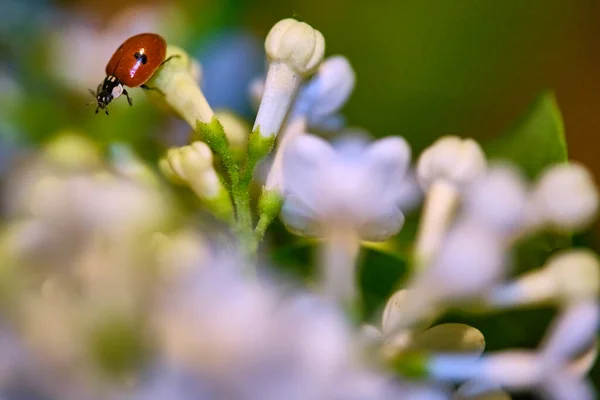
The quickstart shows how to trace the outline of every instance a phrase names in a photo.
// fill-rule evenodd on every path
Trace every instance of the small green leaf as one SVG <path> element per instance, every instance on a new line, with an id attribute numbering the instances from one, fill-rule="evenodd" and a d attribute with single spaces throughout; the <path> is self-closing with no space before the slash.
<path id="1" fill-rule="evenodd" d="M 544 169 L 553 164 L 566 162 L 568 158 L 563 121 L 555 96 L 552 92 L 546 91 L 539 95 L 523 118 L 513 127 L 493 142 L 485 146 L 485 151 L 490 159 L 507 160 L 517 165 L 530 180 L 536 178 Z M 529 238 L 519 244 L 516 249 L 516 271 L 523 272 L 536 267 L 541 266 L 550 253 L 554 250 L 570 246 L 571 242 L 570 235 L 562 234 L 541 233 L 534 238 Z"/>
<path id="2" fill-rule="evenodd" d="M 553 92 L 546 91 L 539 96 L 525 115 L 517 124 L 494 141 L 484 147 L 489 159 L 499 159 L 508 160 L 518 165 L 529 178 L 534 178 L 549 165 L 567 161 L 567 148 L 562 117 Z"/>

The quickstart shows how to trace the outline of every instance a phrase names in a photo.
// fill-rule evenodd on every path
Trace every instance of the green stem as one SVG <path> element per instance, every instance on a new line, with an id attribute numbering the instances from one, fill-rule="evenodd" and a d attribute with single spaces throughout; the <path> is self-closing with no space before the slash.
<path id="1" fill-rule="evenodd" d="M 272 219 L 269 215 L 262 214 L 259 219 L 254 231 L 254 235 L 257 241 L 260 242 L 263 238 L 265 234 L 267 229 L 272 221 Z"/>
<path id="2" fill-rule="evenodd" d="M 237 219 L 235 229 L 237 235 L 240 243 L 240 247 L 246 256 L 248 272 L 250 273 L 254 273 L 258 243 L 253 234 L 252 223 L 252 216 L 250 204 L 250 198 L 248 188 L 239 183 L 233 188 L 233 198 L 236 209 L 236 215 Z"/>

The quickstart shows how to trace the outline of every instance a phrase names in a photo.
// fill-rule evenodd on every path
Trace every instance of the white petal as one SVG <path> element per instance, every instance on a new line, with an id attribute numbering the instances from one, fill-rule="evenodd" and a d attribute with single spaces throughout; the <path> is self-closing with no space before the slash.
<path id="1" fill-rule="evenodd" d="M 554 375 L 547 379 L 543 385 L 542 390 L 551 400 L 592 400 L 596 399 L 595 393 L 590 383 L 580 378 L 562 372 Z"/>
<path id="2" fill-rule="evenodd" d="M 550 335 L 547 338 L 543 347 L 542 354 L 545 359 L 552 362 L 564 362 L 573 358 L 579 351 L 583 350 L 592 343 L 596 336 L 600 320 L 599 305 L 595 300 L 573 304 L 565 310 L 557 317 L 557 321 L 553 324 Z"/>
<path id="3" fill-rule="evenodd" d="M 381 242 L 386 240 L 395 235 L 400 231 L 404 224 L 405 218 L 403 214 L 395 203 L 389 203 L 386 208 L 382 205 L 367 208 L 361 218 L 365 221 L 357 227 L 361 240 L 376 242 Z M 375 196 L 377 193 L 373 193 Z"/>
<path id="4" fill-rule="evenodd" d="M 588 170 L 579 164 L 573 163 L 569 164 L 561 164 L 551 167 L 541 178 L 534 191 L 532 208 L 537 209 L 547 222 L 559 228 L 568 229 L 577 229 L 587 226 L 597 211 L 599 202 L 597 189 L 592 176 Z"/>
<path id="5" fill-rule="evenodd" d="M 452 398 L 452 400 L 511 400 L 511 396 L 509 394 L 502 390 L 500 386 L 485 381 L 477 380 L 470 380 L 459 387 Z"/>
<path id="6" fill-rule="evenodd" d="M 313 135 L 307 134 L 302 134 L 290 141 L 286 146 L 283 158 L 283 178 L 286 183 L 286 194 L 294 195 L 300 203 L 314 209 L 318 208 L 322 187 L 327 185 L 323 178 L 328 175 L 328 170 L 331 163 L 335 158 L 335 153 L 332 147 L 325 141 Z"/>
<path id="7" fill-rule="evenodd" d="M 521 175 L 516 169 L 506 166 L 497 166 L 490 169 L 485 176 L 474 183 L 465 196 L 466 212 L 476 218 L 480 219 L 493 228 L 503 233 L 508 234 L 515 232 L 523 225 L 525 218 L 524 214 L 527 208 L 527 188 L 524 180 Z"/>
<path id="8" fill-rule="evenodd" d="M 461 298 L 479 295 L 500 279 L 504 275 L 505 255 L 501 239 L 488 229 L 478 224 L 466 221 L 455 226 L 443 241 L 437 258 L 430 268 L 425 269 L 418 278 L 417 284 L 422 285 L 434 296 Z"/>
<path id="9" fill-rule="evenodd" d="M 321 65 L 317 73 L 310 82 L 304 86 L 302 91 L 298 96 L 295 113 L 306 114 L 312 120 L 320 120 L 339 111 L 347 101 L 354 88 L 355 82 L 355 74 L 350 64 L 346 58 L 342 56 L 334 56 L 326 59 Z"/>
<path id="10" fill-rule="evenodd" d="M 321 225 L 319 221 L 320 216 L 315 211 L 299 201 L 294 195 L 288 195 L 285 200 L 284 204 L 281 211 L 281 218 L 288 229 L 296 234 L 309 237 L 318 237 L 322 235 Z"/>
<path id="11" fill-rule="evenodd" d="M 374 177 L 379 180 L 382 180 L 383 184 L 394 186 L 398 185 L 405 176 L 408 169 L 411 157 L 411 151 L 407 142 L 402 137 L 388 137 L 376 141 L 367 148 L 365 157 L 372 171 Z"/>
<path id="12" fill-rule="evenodd" d="M 483 367 L 479 372 L 479 378 L 483 380 L 490 381 L 508 389 L 518 389 L 530 388 L 539 384 L 544 375 L 545 367 L 543 361 L 539 359 L 536 354 L 522 351 L 507 351 L 492 356 L 488 356 L 483 359 Z"/>
<path id="13" fill-rule="evenodd" d="M 596 339 L 592 345 L 584 353 L 580 355 L 575 359 L 570 362 L 567 368 L 569 372 L 577 376 L 583 377 L 588 374 L 596 362 L 598 355 L 598 340 Z"/>

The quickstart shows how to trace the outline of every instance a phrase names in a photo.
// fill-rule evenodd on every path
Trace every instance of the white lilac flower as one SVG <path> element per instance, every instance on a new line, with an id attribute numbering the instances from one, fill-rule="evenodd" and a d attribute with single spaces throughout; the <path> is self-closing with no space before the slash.
<path id="1" fill-rule="evenodd" d="M 355 74 L 348 60 L 342 56 L 334 56 L 326 59 L 320 66 L 314 77 L 301 88 L 288 118 L 288 122 L 284 125 L 265 186 L 267 190 L 276 190 L 281 193 L 284 191 L 284 183 L 282 175 L 282 160 L 288 143 L 297 136 L 305 132 L 307 128 L 316 126 L 334 116 L 348 99 L 354 88 L 355 80 Z"/>
<path id="2" fill-rule="evenodd" d="M 596 298 L 600 292 L 600 266 L 597 255 L 588 250 L 572 250 L 561 252 L 549 258 L 545 266 L 541 269 L 532 271 L 522 276 L 513 282 L 509 282 L 496 287 L 486 297 L 491 305 L 499 307 L 534 304 L 545 302 L 555 302 L 560 305 L 578 302 Z"/>
<path id="3" fill-rule="evenodd" d="M 290 18 L 282 20 L 275 24 L 267 36 L 265 43 L 265 48 L 269 61 L 269 65 L 264 92 L 255 122 L 253 131 L 260 130 L 260 134 L 264 137 L 273 137 L 277 135 L 291 106 L 298 89 L 303 78 L 315 71 L 323 58 L 325 47 L 325 41 L 321 33 L 305 23 Z"/>
<path id="4" fill-rule="evenodd" d="M 423 214 L 416 240 L 415 250 L 419 265 L 426 266 L 431 260 L 437 251 L 443 236 L 451 220 L 452 215 L 458 204 L 459 196 L 466 186 L 482 176 L 486 169 L 486 161 L 485 156 L 479 145 L 473 139 L 463 139 L 453 136 L 445 136 L 423 151 L 418 160 L 416 169 L 418 181 L 426 195 Z"/>
<path id="5" fill-rule="evenodd" d="M 301 292 L 284 295 L 267 281 L 255 282 L 244 279 L 232 266 L 219 263 L 197 271 L 191 271 L 182 275 L 162 297 L 155 321 L 159 348 L 167 365 L 173 365 L 184 371 L 200 384 L 195 390 L 195 394 L 212 393 L 218 397 L 245 400 L 328 398 L 345 399 L 378 398 L 389 389 L 389 381 L 384 375 L 363 366 L 360 353 L 355 345 L 351 329 L 338 309 L 325 301 Z M 153 383 L 141 381 L 140 390 Z"/>
<path id="6" fill-rule="evenodd" d="M 441 380 L 458 382 L 472 380 L 485 382 L 492 386 L 500 386 L 510 391 L 532 389 L 546 394 L 548 398 L 564 400 L 574 398 L 585 400 L 593 400 L 593 392 L 582 376 L 572 370 L 572 361 L 579 352 L 595 340 L 599 317 L 599 306 L 595 300 L 580 303 L 567 307 L 558 317 L 539 351 L 505 351 L 484 356 L 479 359 L 474 359 L 459 355 L 442 355 L 434 356 L 429 360 L 428 369 L 431 376 Z"/>
<path id="7" fill-rule="evenodd" d="M 352 139 L 343 140 L 335 147 L 314 135 L 304 134 L 291 140 L 283 159 L 283 178 L 286 183 L 285 200 L 282 211 L 282 218 L 289 229 L 301 235 L 326 238 L 322 254 L 325 267 L 322 271 L 326 276 L 325 284 L 329 293 L 336 292 L 335 297 L 353 296 L 354 286 L 354 261 L 357 254 L 360 240 L 383 241 L 397 233 L 404 223 L 404 215 L 398 205 L 400 184 L 407 171 L 410 158 L 410 150 L 404 139 L 397 137 L 384 138 L 369 145 L 364 140 Z"/>
<path id="8" fill-rule="evenodd" d="M 531 211 L 534 215 L 531 222 L 536 226 L 549 226 L 557 229 L 568 230 L 585 228 L 590 222 L 598 210 L 598 191 L 591 174 L 585 167 L 576 163 L 554 165 L 545 171 L 534 188 L 531 201 Z"/>
<path id="9" fill-rule="evenodd" d="M 520 172 L 511 166 L 505 165 L 493 166 L 481 177 L 473 182 L 466 191 L 464 197 L 464 213 L 468 214 L 470 218 L 475 218 L 508 238 L 521 230 L 527 218 L 528 190 L 526 183 Z"/>

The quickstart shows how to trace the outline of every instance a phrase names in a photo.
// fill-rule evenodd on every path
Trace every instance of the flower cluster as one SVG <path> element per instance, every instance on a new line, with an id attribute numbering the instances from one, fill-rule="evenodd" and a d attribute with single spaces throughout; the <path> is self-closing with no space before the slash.
<path id="1" fill-rule="evenodd" d="M 356 73 L 343 55 L 325 57 L 325 36 L 306 23 L 287 18 L 274 25 L 264 41 L 269 70 L 247 89 L 258 111 L 253 126 L 230 112 L 213 111 L 197 82 L 198 65 L 181 48 L 169 45 L 166 56 L 175 56 L 150 78 L 152 100 L 171 109 L 194 130 L 189 144 L 169 149 L 156 163 L 162 177 L 127 149 L 116 147 L 106 160 L 93 143 L 73 132 L 63 132 L 9 176 L 5 190 L 5 220 L 0 229 L 0 349 L 0 395 L 64 399 L 324 399 L 340 400 L 365 399 L 510 399 L 510 393 L 527 390 L 555 400 L 591 400 L 595 395 L 586 377 L 597 356 L 596 332 L 600 323 L 600 259 L 589 249 L 562 248 L 544 256 L 539 265 L 520 265 L 515 249 L 532 239 L 567 238 L 588 228 L 599 208 L 598 190 L 589 172 L 581 165 L 561 159 L 540 166 L 538 175 L 528 180 L 516 165 L 492 158 L 475 140 L 445 135 L 416 156 L 405 137 L 393 136 L 372 140 L 368 133 L 347 127 L 341 111 L 354 89 Z M 450 310 L 481 314 L 544 305 L 553 307 L 557 313 L 537 348 L 486 351 L 485 336 L 476 327 L 461 323 L 438 323 Z M 267 270 L 261 245 L 270 225 L 279 217 L 288 231 L 315 244 L 317 274 L 309 289 Z M 391 291 L 374 320 L 364 316 L 358 269 L 363 248 L 391 248 L 409 272 Z M 409 232 L 410 244 L 399 250 L 399 236 Z M 199 216 L 185 207 L 206 211 Z M 261 178 L 257 166 L 268 171 Z"/>

